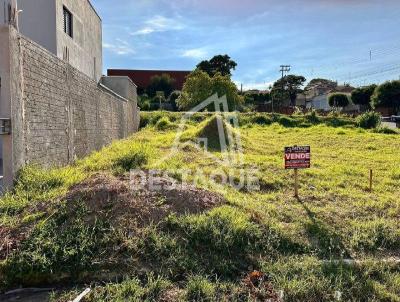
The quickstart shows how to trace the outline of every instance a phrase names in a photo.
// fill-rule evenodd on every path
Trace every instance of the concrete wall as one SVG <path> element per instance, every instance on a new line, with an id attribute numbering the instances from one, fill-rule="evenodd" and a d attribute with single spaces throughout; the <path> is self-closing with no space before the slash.
<path id="1" fill-rule="evenodd" d="M 11 57 L 10 55 L 11 51 L 10 47 L 9 38 L 8 26 L 0 26 L 0 77 L 1 81 L 0 94 L 0 118 L 11 118 L 11 79 L 10 75 L 11 69 L 10 61 Z M 12 175 L 12 137 L 9 135 L 1 137 L 1 144 L 3 164 L 1 175 Z"/>
<path id="2" fill-rule="evenodd" d="M 18 0 L 18 8 L 23 10 L 19 17 L 19 29 L 22 34 L 44 47 L 51 52 L 57 54 L 56 22 L 56 13 L 55 15 L 56 7 L 55 0 Z"/>
<path id="3" fill-rule="evenodd" d="M 88 0 L 54 0 L 56 4 L 57 51 L 58 58 L 62 59 L 66 47 L 68 48 L 70 64 L 98 82 L 102 75 L 102 21 L 93 8 Z M 63 22 L 63 8 L 64 6 L 73 14 L 73 38 L 64 33 Z"/>
<path id="4" fill-rule="evenodd" d="M 100 83 L 107 87 L 121 96 L 129 100 L 137 100 L 137 87 L 132 81 L 129 77 L 123 76 L 103 76 L 100 81 Z"/>
<path id="5" fill-rule="evenodd" d="M 139 120 L 136 100 L 130 101 L 118 96 L 106 88 L 99 86 L 96 82 L 34 42 L 20 35 L 11 27 L 1 27 L 0 32 L 0 41 L 10 41 L 7 48 L 0 42 L 0 74 L 4 76 L 1 101 L 1 112 L 12 120 L 12 134 L 7 143 L 3 142 L 3 152 L 10 166 L 5 174 L 5 183 L 11 185 L 14 174 L 23 166 L 30 163 L 36 163 L 46 167 L 65 165 L 92 152 L 99 149 L 115 140 L 123 138 L 137 131 Z"/>

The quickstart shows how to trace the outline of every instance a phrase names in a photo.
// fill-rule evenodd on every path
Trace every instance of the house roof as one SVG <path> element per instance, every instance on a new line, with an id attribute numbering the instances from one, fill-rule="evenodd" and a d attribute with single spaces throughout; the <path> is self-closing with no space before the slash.
<path id="1" fill-rule="evenodd" d="M 332 92 L 350 93 L 354 90 L 355 90 L 355 88 L 351 86 L 345 85 L 341 85 L 339 86 L 337 86 Z"/>
<path id="2" fill-rule="evenodd" d="M 184 84 L 188 75 L 189 75 L 191 71 L 163 70 L 136 70 L 114 69 L 108 69 L 107 74 L 109 76 L 126 76 L 130 78 L 138 87 L 138 88 L 145 89 L 148 87 L 151 81 L 151 78 L 157 75 L 167 74 L 175 80 L 174 85 L 173 84 L 175 90 L 182 90 Z"/>

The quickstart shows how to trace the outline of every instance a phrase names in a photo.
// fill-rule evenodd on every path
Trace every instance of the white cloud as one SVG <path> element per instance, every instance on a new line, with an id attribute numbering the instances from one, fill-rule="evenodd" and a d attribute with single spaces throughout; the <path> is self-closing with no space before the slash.
<path id="1" fill-rule="evenodd" d="M 197 59 L 201 59 L 207 57 L 208 52 L 204 49 L 202 48 L 199 48 L 195 49 L 190 49 L 183 52 L 182 55 L 184 57 L 192 58 Z"/>
<path id="2" fill-rule="evenodd" d="M 176 19 L 168 18 L 167 18 L 163 16 L 157 15 L 152 18 L 151 18 L 144 22 L 144 26 L 140 29 L 131 33 L 133 35 L 147 35 L 156 32 L 162 32 L 174 30 L 180 30 L 184 28 L 184 25 Z"/>
<path id="3" fill-rule="evenodd" d="M 131 34 L 134 35 L 145 35 L 150 34 L 156 31 L 155 30 L 155 29 L 147 27 L 143 28 Z"/>
<path id="4" fill-rule="evenodd" d="M 135 54 L 135 50 L 130 46 L 128 42 L 120 39 L 116 39 L 114 44 L 107 43 L 103 43 L 103 48 L 107 49 L 114 53 L 118 55 L 122 55 Z"/>

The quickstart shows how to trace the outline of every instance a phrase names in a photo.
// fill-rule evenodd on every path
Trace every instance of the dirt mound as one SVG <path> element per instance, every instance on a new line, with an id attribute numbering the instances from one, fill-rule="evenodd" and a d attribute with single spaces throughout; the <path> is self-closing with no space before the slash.
<path id="1" fill-rule="evenodd" d="M 188 185 L 180 185 L 172 186 L 176 181 L 171 178 L 163 176 L 153 177 L 153 183 L 159 187 L 155 189 L 143 186 L 140 178 L 129 179 L 127 176 L 117 177 L 103 174 L 99 174 L 92 177 L 86 181 L 72 188 L 67 197 L 67 201 L 81 200 L 85 202 L 91 212 L 96 213 L 96 215 L 105 215 L 112 224 L 120 225 L 127 221 L 134 222 L 138 225 L 143 226 L 153 223 L 158 223 L 170 214 L 182 215 L 187 214 L 195 214 L 200 213 L 224 203 L 224 199 L 220 195 Z"/>
<path id="2" fill-rule="evenodd" d="M 79 201 L 84 202 L 90 213 L 85 219 L 89 222 L 99 217 L 109 221 L 111 225 L 124 231 L 135 232 L 135 227 L 142 227 L 159 222 L 171 214 L 179 215 L 200 213 L 226 202 L 220 195 L 188 185 L 170 187 L 171 183 L 175 182 L 172 178 L 164 177 L 155 177 L 154 182 L 162 186 L 160 190 L 152 190 L 147 187 L 140 188 L 140 179 L 131 180 L 127 177 L 117 177 L 105 174 L 97 174 L 73 187 L 61 201 L 65 200 L 71 203 L 70 211 L 75 211 L 73 204 Z M 4 260 L 19 248 L 20 244 L 26 239 L 34 228 L 35 223 L 30 223 L 15 229 L 0 226 L 0 260 Z M 39 203 L 32 206 L 32 210 L 44 212 L 48 215 L 55 210 L 54 203 Z"/>
<path id="3" fill-rule="evenodd" d="M 225 151 L 224 148 L 229 149 L 234 146 L 234 137 L 237 131 L 225 120 L 223 116 L 219 115 L 215 115 L 210 119 L 201 124 L 199 129 L 193 138 L 195 140 L 202 141 L 207 140 L 207 146 L 209 150 L 220 152 Z M 225 138 L 225 142 L 226 146 L 224 147 L 220 136 L 223 134 Z"/>

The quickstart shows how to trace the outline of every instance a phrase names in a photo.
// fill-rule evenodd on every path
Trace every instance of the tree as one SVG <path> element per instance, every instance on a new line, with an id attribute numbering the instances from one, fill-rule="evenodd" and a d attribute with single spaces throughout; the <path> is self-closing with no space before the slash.
<path id="1" fill-rule="evenodd" d="M 254 91 L 249 91 L 244 93 L 244 100 L 246 104 L 261 104 L 268 103 L 270 100 L 270 94 L 266 92 Z"/>
<path id="2" fill-rule="evenodd" d="M 377 86 L 377 85 L 374 84 L 372 85 L 358 88 L 353 91 L 351 95 L 351 99 L 354 104 L 362 106 L 367 109 L 371 109 L 371 98 Z"/>
<path id="3" fill-rule="evenodd" d="M 372 104 L 374 108 L 381 106 L 392 108 L 398 113 L 400 110 L 400 83 L 399 79 L 394 81 L 389 81 L 377 87 L 372 97 Z"/>
<path id="4" fill-rule="evenodd" d="M 170 95 L 168 99 L 169 104 L 170 103 L 173 110 L 173 111 L 177 111 L 178 109 L 177 100 L 180 96 L 181 95 L 181 91 L 177 90 L 174 90 Z"/>
<path id="5" fill-rule="evenodd" d="M 343 108 L 349 105 L 350 103 L 348 96 L 346 94 L 338 93 L 334 93 L 330 95 L 329 94 L 328 101 L 330 106 L 336 108 Z"/>
<path id="6" fill-rule="evenodd" d="M 275 103 L 281 103 L 285 100 L 289 99 L 291 107 L 296 105 L 297 95 L 302 92 L 301 88 L 306 81 L 306 78 L 302 76 L 292 75 L 288 75 L 280 79 L 274 83 L 271 93 Z"/>
<path id="7" fill-rule="evenodd" d="M 210 61 L 206 60 L 201 62 L 197 65 L 197 69 L 201 70 L 207 73 L 210 77 L 214 77 L 217 73 L 219 73 L 223 76 L 231 76 L 231 70 L 235 70 L 237 63 L 231 59 L 228 55 L 216 55 L 218 56 L 214 56 Z"/>
<path id="8" fill-rule="evenodd" d="M 165 93 L 162 91 L 157 91 L 156 95 L 153 99 L 154 102 L 158 102 L 159 106 L 159 110 L 162 110 L 163 108 L 162 104 L 165 103 L 166 99 L 165 97 Z"/>
<path id="9" fill-rule="evenodd" d="M 307 85 L 304 90 L 306 92 L 312 91 L 315 89 L 319 88 L 328 90 L 332 90 L 336 88 L 338 86 L 337 83 L 337 82 L 327 79 L 319 78 L 315 78 L 317 79 L 312 79 Z"/>
<path id="10" fill-rule="evenodd" d="M 170 75 L 166 74 L 161 74 L 163 75 L 156 75 L 151 78 L 149 86 L 147 88 L 147 94 L 152 98 L 156 96 L 157 92 L 161 92 L 160 91 L 164 92 L 164 95 L 169 96 L 174 89 L 173 86 L 175 81 Z"/>
<path id="11" fill-rule="evenodd" d="M 138 97 L 138 105 L 142 111 L 149 111 L 151 106 L 151 103 L 149 98 L 147 94 L 143 94 L 139 96 Z"/>
<path id="12" fill-rule="evenodd" d="M 238 93 L 237 87 L 231 80 L 229 76 L 223 76 L 217 73 L 214 77 L 210 77 L 206 72 L 196 69 L 187 78 L 180 96 L 177 101 L 178 105 L 181 110 L 189 110 L 207 99 L 214 94 L 217 93 L 219 97 L 226 95 L 227 97 L 228 105 L 230 110 L 234 110 L 236 106 L 240 104 L 242 100 Z M 207 109 L 213 110 L 212 105 Z"/>

